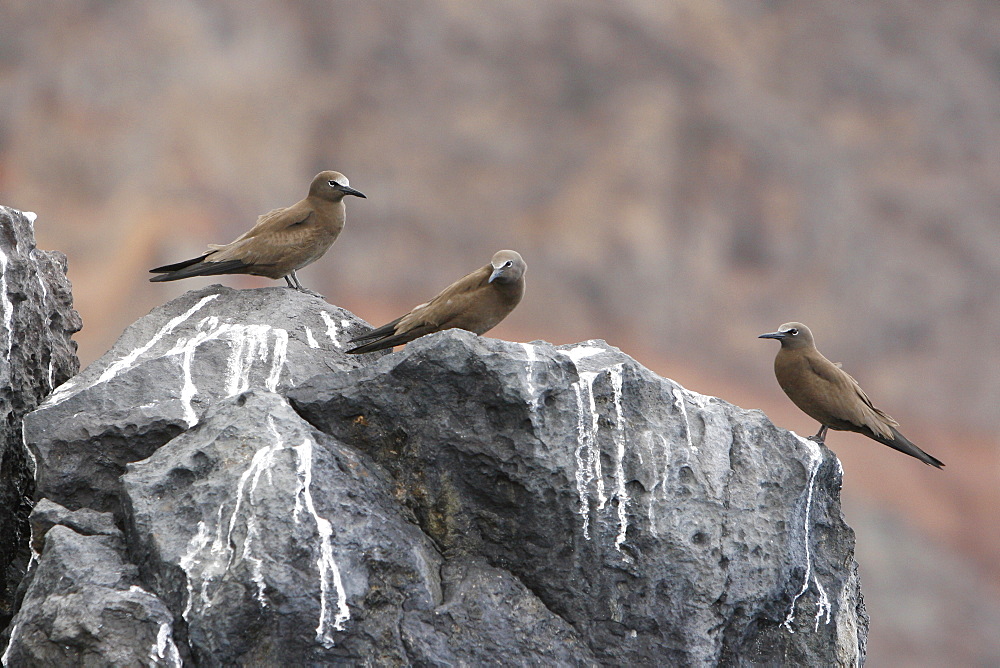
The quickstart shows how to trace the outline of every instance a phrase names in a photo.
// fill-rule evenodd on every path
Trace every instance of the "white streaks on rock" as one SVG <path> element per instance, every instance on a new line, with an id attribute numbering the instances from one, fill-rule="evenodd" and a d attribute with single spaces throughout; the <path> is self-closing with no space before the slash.
<path id="1" fill-rule="evenodd" d="M 311 329 L 308 327 L 304 327 L 307 343 L 311 349 L 318 349 L 319 345 L 314 336 Z"/>
<path id="2" fill-rule="evenodd" d="M 168 622 L 164 622 L 159 625 L 156 644 L 150 654 L 152 665 L 156 665 L 165 660 L 167 666 L 180 668 L 182 665 L 178 650 L 173 640 L 171 627 Z"/>
<path id="3" fill-rule="evenodd" d="M 625 540 L 628 527 L 627 509 L 629 501 L 626 485 L 624 466 L 625 451 L 625 420 L 621 401 L 623 381 L 623 364 L 619 363 L 608 369 L 610 376 L 613 393 L 613 402 L 616 414 L 614 437 L 617 453 L 617 468 L 616 472 L 617 486 L 616 490 L 619 530 L 615 542 L 615 547 L 620 551 Z"/>
<path id="4" fill-rule="evenodd" d="M 30 211 L 23 211 L 21 212 L 25 219 L 27 219 L 29 223 L 33 226 L 37 218 L 37 213 Z"/>
<path id="5" fill-rule="evenodd" d="M 273 489 L 281 486 L 281 469 L 292 465 L 291 455 L 295 457 L 294 468 L 298 488 L 286 490 L 293 495 L 293 518 L 299 523 L 299 514 L 304 510 L 315 523 L 318 542 L 315 550 L 320 589 L 320 611 L 315 640 L 328 647 L 333 646 L 333 631 L 343 629 L 350 614 L 339 568 L 333 556 L 333 525 L 317 512 L 311 492 L 313 453 L 313 442 L 307 438 L 298 447 L 285 444 L 272 418 L 268 418 L 269 442 L 255 452 L 249 466 L 240 474 L 229 519 L 225 519 L 227 502 L 219 507 L 214 530 L 209 528 L 204 521 L 200 522 L 186 554 L 178 561 L 188 577 L 188 601 L 182 617 L 188 621 L 196 598 L 201 612 L 212 606 L 208 590 L 212 583 L 220 581 L 228 570 L 243 561 L 256 588 L 255 597 L 262 607 L 267 606 L 265 569 L 267 565 L 263 536 L 269 526 L 258 518 L 255 508 L 260 499 L 257 495 L 260 484 L 267 484 Z M 238 543 L 241 523 L 245 530 L 242 545 Z"/>
<path id="6" fill-rule="evenodd" d="M 181 556 L 179 560 L 179 566 L 186 574 L 188 597 L 182 616 L 186 621 L 190 621 L 189 615 L 193 607 L 195 596 L 195 581 L 200 579 L 201 589 L 201 610 L 207 609 L 211 604 L 207 594 L 207 588 L 209 580 L 205 572 L 206 564 L 203 564 L 202 552 L 210 544 L 210 531 L 204 521 L 199 521 L 196 532 L 188 544 L 189 549 L 187 553 Z M 195 573 L 195 567 L 202 566 L 199 573 Z"/>
<path id="7" fill-rule="evenodd" d="M 0 308 L 3 312 L 3 318 L 6 337 L 7 338 L 5 359 L 10 366 L 11 362 L 12 347 L 14 338 L 13 327 L 13 314 L 14 306 L 8 295 L 8 285 L 7 274 L 9 259 L 5 252 L 0 247 Z"/>
<path id="8" fill-rule="evenodd" d="M 558 350 L 559 353 L 567 356 L 577 365 L 583 359 L 606 352 L 603 348 L 592 346 L 579 345 L 572 348 Z"/>
<path id="9" fill-rule="evenodd" d="M 162 328 L 145 344 L 133 350 L 125 356 L 108 366 L 95 383 L 99 384 L 110 380 L 123 371 L 129 368 L 139 357 L 150 349 L 209 302 L 217 298 L 218 294 L 205 296 L 184 313 L 172 319 Z M 54 397 L 52 403 L 58 403 L 61 399 Z"/>
<path id="10" fill-rule="evenodd" d="M 685 426 L 685 437 L 689 452 L 697 453 L 698 449 L 693 443 L 691 433 L 691 427 L 686 406 L 685 398 L 690 395 L 694 394 L 679 386 L 673 387 L 673 394 L 675 402 L 681 413 Z"/>
<path id="11" fill-rule="evenodd" d="M 321 318 L 322 318 L 327 326 L 327 335 L 338 349 L 342 347 L 342 346 L 338 339 L 338 333 L 337 324 L 331 315 L 326 311 L 320 311 Z M 347 322 L 345 319 L 342 324 Z"/>
<path id="12" fill-rule="evenodd" d="M 213 546 L 213 552 L 228 552 L 228 560 L 224 570 L 228 570 L 232 565 L 237 555 L 233 548 L 234 542 L 233 534 L 245 499 L 250 508 L 245 519 L 246 533 L 244 538 L 240 557 L 251 564 L 251 576 L 256 586 L 256 598 L 262 607 L 266 607 L 265 586 L 263 575 L 263 559 L 254 555 L 254 543 L 260 541 L 260 535 L 253 509 L 253 494 L 263 473 L 267 471 L 269 480 L 273 484 L 271 469 L 276 464 L 276 454 L 284 448 L 271 419 L 268 418 L 269 427 L 276 441 L 261 448 L 254 455 L 250 465 L 241 475 L 237 488 L 235 505 L 229 520 L 225 541 L 221 540 L 221 531 L 217 532 L 216 542 Z"/>
<path id="13" fill-rule="evenodd" d="M 332 630 L 343 630 L 346 622 L 350 617 L 346 594 L 338 567 L 334 559 L 331 539 L 333 531 L 331 523 L 319 515 L 314 505 L 311 493 L 312 467 L 312 441 L 306 438 L 302 444 L 293 448 L 298 456 L 298 473 L 300 486 L 296 493 L 296 510 L 304 507 L 314 519 L 320 538 L 320 554 L 316 564 L 320 573 L 321 607 L 319 620 L 316 630 L 316 640 L 326 647 L 333 646 Z M 337 603 L 337 610 L 332 619 L 329 607 L 329 597 L 331 584 L 336 591 Z"/>
<path id="14" fill-rule="evenodd" d="M 597 441 L 598 425 L 598 417 L 593 389 L 594 380 L 599 374 L 595 372 L 579 372 L 579 379 L 573 386 L 576 397 L 578 418 L 577 429 L 577 447 L 575 451 L 576 465 L 576 481 L 580 504 L 579 511 L 583 518 L 583 531 L 585 538 L 589 541 L 590 483 L 596 480 L 598 500 L 598 509 L 603 508 L 606 502 L 603 477 L 601 469 L 599 445 Z"/>
<path id="15" fill-rule="evenodd" d="M 32 478 L 37 478 L 37 459 L 27 443 L 25 422 L 22 419 L 21 424 L 21 438 L 22 446 L 31 464 L 31 472 Z"/>
<path id="16" fill-rule="evenodd" d="M 11 629 L 11 630 L 7 645 L 2 655 L 0 655 L 0 665 L 4 666 L 8 666 L 9 656 L 12 646 L 17 635 L 20 624 L 16 622 Z"/>
<path id="17" fill-rule="evenodd" d="M 286 330 L 265 325 L 247 325 L 236 323 L 220 323 L 214 315 L 200 321 L 197 330 L 191 337 L 181 337 L 166 355 L 181 355 L 183 382 L 181 398 L 185 413 L 184 419 L 190 427 L 197 423 L 197 416 L 192 405 L 193 398 L 197 392 L 193 377 L 192 363 L 195 352 L 202 343 L 213 340 L 225 340 L 233 343 L 227 363 L 226 380 L 227 397 L 247 391 L 250 387 L 250 375 L 257 361 L 264 365 L 270 356 L 271 366 L 265 385 L 268 390 L 275 391 L 285 362 L 287 352 L 288 334 Z M 274 338 L 273 348 L 269 347 L 268 340 L 272 334 Z"/>
<path id="18" fill-rule="evenodd" d="M 109 381 L 132 366 L 138 358 L 150 349 L 209 302 L 215 299 L 220 295 L 216 294 L 204 297 L 184 313 L 172 319 L 165 325 L 145 344 L 135 349 L 108 366 L 91 387 Z M 38 409 L 45 409 L 65 401 L 84 389 L 71 380 L 61 385 Z"/>
<path id="19" fill-rule="evenodd" d="M 250 386 L 250 374 L 256 361 L 265 362 L 268 356 L 268 338 L 271 328 L 266 325 L 230 325 L 222 329 L 216 329 L 215 336 L 220 336 L 229 333 L 235 342 L 227 362 L 227 396 L 234 396 L 248 390 Z M 211 337 L 207 334 L 205 340 Z"/>
<path id="20" fill-rule="evenodd" d="M 795 617 L 795 607 L 798 600 L 808 590 L 811 578 L 816 587 L 819 597 L 815 622 L 815 629 L 817 631 L 821 618 L 825 612 L 827 618 L 826 623 L 830 622 L 831 605 L 826 592 L 813 570 L 812 564 L 811 541 L 811 509 L 816 475 L 823 459 L 819 445 L 812 441 L 794 434 L 808 448 L 810 459 L 810 466 L 804 515 L 805 567 L 805 572 L 801 589 L 793 598 L 789 612 L 782 624 L 791 632 L 795 632 L 791 625 Z"/>
<path id="21" fill-rule="evenodd" d="M 538 407 L 540 396 L 537 386 L 533 383 L 533 367 L 538 358 L 535 350 L 535 346 L 529 343 L 521 343 L 526 355 L 526 386 L 528 391 L 529 399 L 528 403 L 533 413 Z"/>

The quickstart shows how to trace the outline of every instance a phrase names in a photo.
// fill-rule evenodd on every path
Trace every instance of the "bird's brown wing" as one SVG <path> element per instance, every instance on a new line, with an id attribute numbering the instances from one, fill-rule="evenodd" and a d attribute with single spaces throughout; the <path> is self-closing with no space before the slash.
<path id="1" fill-rule="evenodd" d="M 429 302 L 419 305 L 406 314 L 387 324 L 356 337 L 352 342 L 369 341 L 348 351 L 350 353 L 363 353 L 389 348 L 406 343 L 427 334 L 456 326 L 462 326 L 465 315 L 475 308 L 478 293 L 487 283 L 491 269 L 489 265 L 460 279 L 446 288 Z"/>
<path id="2" fill-rule="evenodd" d="M 232 243 L 238 242 L 244 239 L 278 233 L 288 228 L 304 224 L 314 212 L 313 208 L 308 204 L 307 200 L 303 200 L 291 206 L 274 209 L 266 213 L 260 215 L 252 228 L 236 239 Z"/>
<path id="3" fill-rule="evenodd" d="M 262 226 L 260 222 L 252 229 L 231 243 L 224 245 L 210 245 L 209 249 L 213 252 L 207 257 L 207 262 L 217 262 L 235 259 L 254 266 L 264 266 L 280 264 L 286 261 L 289 255 L 298 255 L 299 251 L 311 245 L 315 238 L 315 230 L 307 223 L 315 212 L 311 211 L 305 212 L 299 211 L 299 220 L 285 215 L 272 217 Z M 264 215 L 261 219 L 274 213 L 286 213 L 289 209 L 280 209 Z"/>
<path id="4" fill-rule="evenodd" d="M 432 331 L 449 328 L 452 322 L 474 309 L 480 295 L 479 292 L 486 286 L 490 271 L 488 266 L 469 274 L 450 285 L 430 301 L 416 308 L 401 318 L 395 328 L 396 333 L 410 332 L 419 329 Z"/>
<path id="5" fill-rule="evenodd" d="M 861 427 L 866 427 L 874 433 L 890 439 L 894 436 L 891 428 L 899 424 L 880 409 L 875 407 L 867 395 L 852 376 L 824 357 L 808 357 L 811 369 L 828 387 L 824 393 L 829 402 L 828 410 L 841 421 Z"/>

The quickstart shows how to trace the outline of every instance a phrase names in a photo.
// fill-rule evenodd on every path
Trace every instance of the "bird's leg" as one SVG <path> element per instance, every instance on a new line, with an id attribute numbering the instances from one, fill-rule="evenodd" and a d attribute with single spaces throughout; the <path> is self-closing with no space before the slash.
<path id="1" fill-rule="evenodd" d="M 305 288 L 298 280 L 294 270 L 289 273 L 291 274 L 284 276 L 289 286 L 299 291 L 312 296 L 323 298 L 323 295 L 315 291 Z"/>
<path id="2" fill-rule="evenodd" d="M 825 443 L 825 437 L 827 433 L 828 429 L 828 425 L 821 425 L 819 431 L 813 436 L 808 439 L 812 440 L 818 443 Z"/>
<path id="3" fill-rule="evenodd" d="M 306 291 L 300 283 L 294 270 L 292 270 L 289 274 L 284 277 L 289 287 L 293 288 L 299 291 Z"/>

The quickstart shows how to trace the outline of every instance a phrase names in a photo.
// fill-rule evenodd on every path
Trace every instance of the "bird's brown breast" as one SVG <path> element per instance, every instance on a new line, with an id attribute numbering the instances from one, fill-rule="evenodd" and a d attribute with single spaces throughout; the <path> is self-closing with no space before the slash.
<path id="1" fill-rule="evenodd" d="M 838 399 L 834 396 L 837 388 L 814 371 L 804 350 L 787 350 L 783 348 L 776 354 L 774 366 L 775 374 L 780 387 L 798 408 L 817 421 L 834 428 L 843 429 L 843 417 L 838 414 Z"/>

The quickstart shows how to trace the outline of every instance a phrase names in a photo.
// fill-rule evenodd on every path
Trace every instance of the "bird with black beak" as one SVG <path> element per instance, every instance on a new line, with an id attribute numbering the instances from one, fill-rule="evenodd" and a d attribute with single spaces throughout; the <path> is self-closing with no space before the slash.
<path id="1" fill-rule="evenodd" d="M 151 278 L 152 282 L 172 281 L 190 277 L 226 274 L 249 274 L 276 279 L 284 278 L 289 287 L 308 292 L 299 282 L 295 272 L 323 256 L 337 239 L 344 227 L 346 218 L 344 197 L 350 195 L 366 199 L 364 194 L 350 186 L 347 177 L 336 171 L 323 171 L 314 177 L 306 198 L 288 207 L 276 209 L 260 216 L 252 228 L 229 244 L 221 245 L 210 244 L 208 252 L 198 257 L 173 264 L 155 268 L 149 271 L 161 275 Z"/>
<path id="2" fill-rule="evenodd" d="M 898 431 L 898 422 L 881 410 L 876 408 L 854 378 L 824 356 L 816 348 L 812 332 L 803 323 L 789 322 L 780 326 L 777 331 L 763 334 L 757 338 L 777 339 L 781 344 L 774 363 L 775 374 L 781 388 L 797 407 L 821 424 L 820 429 L 812 439 L 823 443 L 828 429 L 857 432 L 937 468 L 943 468 L 944 464 L 915 445 Z"/>
<path id="3" fill-rule="evenodd" d="M 353 354 L 372 352 L 404 344 L 426 334 L 458 327 L 481 335 L 502 321 L 517 305 L 524 295 L 526 265 L 520 254 L 511 250 L 501 250 L 493 256 L 490 263 L 453 283 L 428 302 L 418 305 L 408 313 L 385 325 L 352 339 L 351 343 L 366 342 L 346 352 Z"/>

